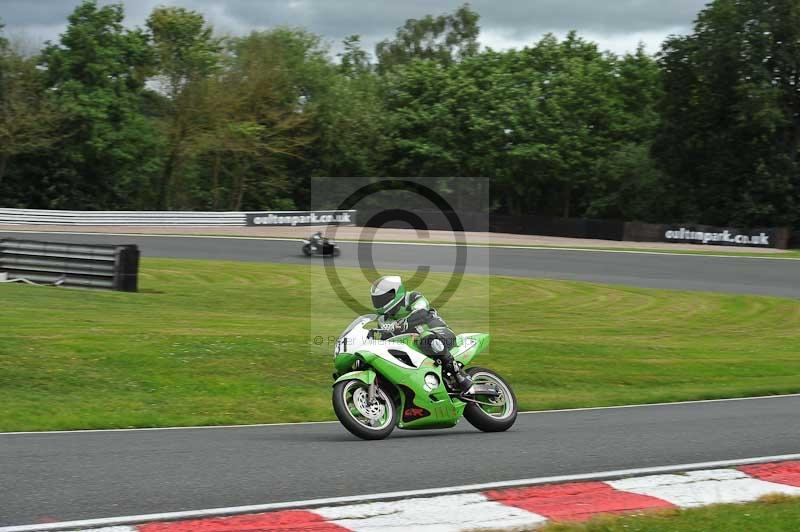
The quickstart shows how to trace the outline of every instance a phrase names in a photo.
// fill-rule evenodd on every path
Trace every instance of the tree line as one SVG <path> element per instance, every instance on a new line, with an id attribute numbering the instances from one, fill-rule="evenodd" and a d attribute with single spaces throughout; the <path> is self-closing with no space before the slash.
<path id="1" fill-rule="evenodd" d="M 123 6 L 87 0 L 76 7 L 62 36 L 34 54 L 23 53 L 0 32 L 0 206 L 63 209 L 291 210 L 309 208 L 312 176 L 488 177 L 491 184 L 492 212 L 502 213 L 761 226 L 800 225 L 800 0 L 714 0 L 699 14 L 690 35 L 669 37 L 654 57 L 642 48 L 620 57 L 573 32 L 561 39 L 549 34 L 523 48 L 501 51 L 479 47 L 480 19 L 467 3 L 452 13 L 409 20 L 369 55 L 355 34 L 344 39 L 341 53 L 334 57 L 321 37 L 303 29 L 281 27 L 234 37 L 218 37 L 202 13 L 178 7 L 155 7 L 143 28 L 125 28 Z"/>

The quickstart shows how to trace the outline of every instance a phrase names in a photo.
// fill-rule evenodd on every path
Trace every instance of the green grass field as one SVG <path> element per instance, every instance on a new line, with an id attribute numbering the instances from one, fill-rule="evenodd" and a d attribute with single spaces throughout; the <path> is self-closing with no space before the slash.
<path id="1" fill-rule="evenodd" d="M 619 517 L 611 516 L 602 516 L 584 524 L 552 524 L 536 530 L 540 532 L 722 532 L 797 532 L 800 521 L 800 499 L 783 496 L 767 496 L 759 502 L 739 505 L 719 505 L 687 510 L 674 510 L 649 514 Z"/>
<path id="2" fill-rule="evenodd" d="M 140 276 L 141 291 L 134 294 L 0 284 L 0 431 L 252 423 L 334 419 L 330 403 L 331 347 L 314 345 L 314 336 L 336 336 L 355 316 L 332 296 L 323 269 L 292 265 L 153 259 L 145 259 Z M 776 298 L 666 291 L 571 282 L 467 276 L 449 305 L 439 310 L 457 332 L 479 332 L 491 321 L 492 345 L 475 363 L 495 368 L 512 382 L 523 409 L 547 409 L 800 392 L 800 301 Z M 367 300 L 368 283 L 357 270 L 340 270 L 344 284 Z M 447 279 L 433 273 L 420 289 L 437 294 Z"/>

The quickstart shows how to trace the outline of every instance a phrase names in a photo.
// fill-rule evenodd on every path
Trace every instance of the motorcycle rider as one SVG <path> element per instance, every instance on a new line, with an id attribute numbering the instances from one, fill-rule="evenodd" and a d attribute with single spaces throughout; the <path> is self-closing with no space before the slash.
<path id="1" fill-rule="evenodd" d="M 311 236 L 309 240 L 311 243 L 318 246 L 321 245 L 324 239 L 323 238 L 322 232 L 318 231 Z"/>
<path id="2" fill-rule="evenodd" d="M 373 305 L 379 315 L 378 322 L 380 329 L 375 330 L 379 339 L 386 340 L 396 335 L 414 333 L 419 335 L 417 342 L 424 354 L 441 363 L 445 372 L 453 375 L 462 393 L 468 393 L 473 384 L 471 379 L 456 362 L 449 350 L 455 346 L 456 336 L 434 309 L 430 308 L 428 300 L 419 292 L 407 292 L 401 278 L 397 276 L 383 276 L 372 284 L 370 292 Z"/>

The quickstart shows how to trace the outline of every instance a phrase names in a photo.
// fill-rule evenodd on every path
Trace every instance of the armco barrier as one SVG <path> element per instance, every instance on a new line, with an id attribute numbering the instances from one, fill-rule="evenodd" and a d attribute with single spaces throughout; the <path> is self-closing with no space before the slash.
<path id="1" fill-rule="evenodd" d="M 226 212 L 162 211 L 75 211 L 24 209 L 0 209 L 0 224 L 33 225 L 117 226 L 236 226 L 241 227 L 250 225 L 267 226 L 306 225 L 347 225 L 355 223 L 356 211 L 292 211 Z"/>
<path id="2" fill-rule="evenodd" d="M 137 292 L 137 282 L 139 258 L 138 246 L 132 245 L 92 245 L 59 243 L 12 239 L 0 239 L 0 273 L 6 273 L 9 280 L 23 279 L 36 283 L 83 287 L 99 288 L 130 292 Z"/>
<path id="3" fill-rule="evenodd" d="M 0 224 L 65 225 L 94 226 L 112 225 L 129 226 L 244 226 L 246 219 L 246 213 L 240 212 L 193 212 L 149 211 L 75 211 L 24 209 L 0 209 Z"/>

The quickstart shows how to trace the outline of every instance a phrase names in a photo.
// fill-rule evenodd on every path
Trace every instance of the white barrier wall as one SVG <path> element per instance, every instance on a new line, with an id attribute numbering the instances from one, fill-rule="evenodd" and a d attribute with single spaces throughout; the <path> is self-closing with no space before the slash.
<path id="1" fill-rule="evenodd" d="M 255 212 L 211 212 L 177 211 L 79 211 L 0 208 L 0 224 L 31 225 L 119 226 L 236 226 L 259 225 L 320 225 L 337 224 L 350 225 L 355 222 L 355 211 L 277 211 Z"/>

